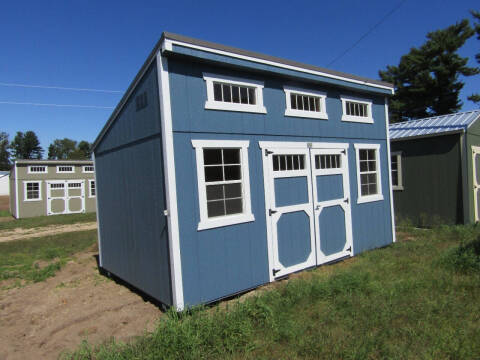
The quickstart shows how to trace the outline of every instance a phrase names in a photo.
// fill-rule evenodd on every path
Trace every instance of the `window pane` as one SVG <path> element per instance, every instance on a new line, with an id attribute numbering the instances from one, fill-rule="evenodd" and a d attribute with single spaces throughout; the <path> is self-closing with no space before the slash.
<path id="1" fill-rule="evenodd" d="M 359 156 L 360 160 L 367 160 L 367 150 L 361 149 L 359 152 Z"/>
<path id="2" fill-rule="evenodd" d="M 222 84 L 223 92 L 223 101 L 226 102 L 231 102 L 231 89 L 230 85 L 226 84 Z"/>
<path id="3" fill-rule="evenodd" d="M 217 101 L 222 101 L 222 93 L 221 84 L 218 83 L 214 83 L 214 100 Z"/>
<path id="4" fill-rule="evenodd" d="M 240 90 L 241 103 L 244 104 L 248 104 L 248 97 L 247 88 L 245 87 L 241 87 Z"/>
<path id="5" fill-rule="evenodd" d="M 238 86 L 232 86 L 232 99 L 233 103 L 239 103 L 240 101 L 240 90 Z"/>
<path id="6" fill-rule="evenodd" d="M 256 103 L 255 88 L 248 88 L 249 104 L 253 105 L 257 104 Z"/>
<path id="7" fill-rule="evenodd" d="M 210 167 L 205 167 L 205 182 L 222 181 L 223 179 L 223 175 L 222 166 L 208 166 Z"/>
<path id="8" fill-rule="evenodd" d="M 294 157 L 293 155 L 293 168 L 294 170 L 298 170 L 300 168 L 299 163 L 299 156 L 295 155 Z"/>
<path id="9" fill-rule="evenodd" d="M 394 186 L 398 186 L 398 173 L 396 171 L 392 171 L 392 185 Z"/>
<path id="10" fill-rule="evenodd" d="M 221 216 L 225 215 L 225 209 L 224 202 L 225 201 L 221 200 L 219 201 L 215 201 L 207 202 L 207 207 L 208 217 L 212 217 Z"/>
<path id="11" fill-rule="evenodd" d="M 221 149 L 205 149 L 203 150 L 204 160 L 204 164 L 206 165 L 210 165 L 221 164 L 222 162 L 222 156 Z"/>
<path id="12" fill-rule="evenodd" d="M 303 104 L 302 96 L 298 95 L 297 96 L 297 106 L 298 110 L 302 110 L 304 109 Z"/>
<path id="13" fill-rule="evenodd" d="M 360 174 L 360 180 L 362 185 L 367 184 L 368 184 L 368 174 Z"/>
<path id="14" fill-rule="evenodd" d="M 274 155 L 272 158 L 273 164 L 273 169 L 274 171 L 278 171 L 279 169 L 279 157 L 278 155 Z"/>
<path id="15" fill-rule="evenodd" d="M 315 98 L 315 110 L 316 112 L 320 112 L 321 111 L 320 108 L 320 98 Z"/>
<path id="16" fill-rule="evenodd" d="M 360 161 L 360 172 L 363 172 L 368 171 L 368 162 L 366 161 Z"/>
<path id="17" fill-rule="evenodd" d="M 307 96 L 303 96 L 303 108 L 304 110 L 308 110 L 309 108 L 309 101 Z"/>
<path id="18" fill-rule="evenodd" d="M 302 169 L 302 170 L 306 167 L 303 165 L 305 165 L 304 163 L 305 157 L 306 156 L 302 155 L 300 157 L 300 169 Z"/>
<path id="19" fill-rule="evenodd" d="M 309 102 L 310 107 L 310 111 L 315 111 L 315 99 L 314 97 L 310 97 Z"/>
<path id="20" fill-rule="evenodd" d="M 291 109 L 296 109 L 297 107 L 296 96 L 295 94 L 291 94 L 290 97 L 291 105 Z"/>
<path id="21" fill-rule="evenodd" d="M 278 157 L 280 158 L 280 170 L 286 170 L 286 160 L 285 156 L 281 155 L 283 156 Z"/>
<path id="22" fill-rule="evenodd" d="M 368 170 L 371 171 L 376 171 L 376 161 L 368 161 Z"/>
<path id="23" fill-rule="evenodd" d="M 223 149 L 223 158 L 224 164 L 240 164 L 240 150 L 238 149 Z"/>
<path id="24" fill-rule="evenodd" d="M 368 183 L 371 184 L 376 184 L 377 180 L 377 178 L 376 173 L 372 173 L 374 174 L 368 174 Z"/>
<path id="25" fill-rule="evenodd" d="M 241 213 L 243 212 L 242 203 L 242 199 L 236 199 L 232 200 L 227 200 L 225 201 L 226 205 L 226 213 L 227 215 Z"/>
<path id="26" fill-rule="evenodd" d="M 208 185 L 206 186 L 207 200 L 214 200 L 223 199 L 224 197 L 223 189 L 223 185 Z"/>
<path id="27" fill-rule="evenodd" d="M 377 185 L 375 184 L 370 184 L 369 187 L 369 195 L 372 195 L 377 194 Z"/>
<path id="28" fill-rule="evenodd" d="M 293 160 L 291 155 L 287 155 L 289 156 L 286 156 L 286 160 L 287 170 L 292 170 L 293 166 Z"/>
<path id="29" fill-rule="evenodd" d="M 368 152 L 368 159 L 371 160 L 376 160 L 375 153 L 376 150 L 370 149 L 372 150 L 367 150 Z"/>
<path id="30" fill-rule="evenodd" d="M 239 165 L 235 165 L 233 166 L 225 166 L 224 168 L 225 176 L 225 180 L 240 180 L 241 178 L 241 166 Z"/>
<path id="31" fill-rule="evenodd" d="M 368 191 L 368 185 L 362 185 L 361 188 L 361 193 L 362 197 L 363 195 L 367 195 L 369 194 Z"/>
<path id="32" fill-rule="evenodd" d="M 225 193 L 225 197 L 226 199 L 233 198 L 238 198 L 242 197 L 242 188 L 241 183 L 236 183 L 234 184 L 228 184 L 224 185 Z"/>

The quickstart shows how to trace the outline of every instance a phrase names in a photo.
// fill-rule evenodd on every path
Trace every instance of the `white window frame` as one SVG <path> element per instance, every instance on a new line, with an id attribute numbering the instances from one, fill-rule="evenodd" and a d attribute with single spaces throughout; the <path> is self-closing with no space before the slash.
<path id="1" fill-rule="evenodd" d="M 326 109 L 326 101 L 327 93 L 313 90 L 306 90 L 298 88 L 288 86 L 284 86 L 284 90 L 286 98 L 286 105 L 285 116 L 309 118 L 328 120 L 328 115 Z M 303 110 L 293 109 L 291 107 L 291 95 L 292 93 L 301 95 L 317 97 L 320 98 L 320 112 Z"/>
<path id="2" fill-rule="evenodd" d="M 82 168 L 82 172 L 85 173 L 94 173 L 94 167 L 93 165 L 83 165 Z M 92 167 L 93 169 L 92 171 L 87 171 L 86 168 L 88 167 Z"/>
<path id="3" fill-rule="evenodd" d="M 357 204 L 365 203 L 369 202 L 380 201 L 384 199 L 382 189 L 382 182 L 380 160 L 380 144 L 353 144 L 356 151 L 356 162 L 357 184 Z M 375 150 L 376 158 L 377 187 L 378 194 L 370 195 L 362 196 L 361 193 L 361 188 L 360 165 L 360 159 L 359 154 L 360 150 Z"/>
<path id="4" fill-rule="evenodd" d="M 342 121 L 351 122 L 363 123 L 367 123 L 371 124 L 374 123 L 372 112 L 372 102 L 368 100 L 349 96 L 342 95 L 340 96 L 342 103 Z M 356 102 L 367 105 L 368 117 L 355 116 L 346 114 L 346 101 Z"/>
<path id="5" fill-rule="evenodd" d="M 29 165 L 27 171 L 28 174 L 44 174 L 48 173 L 48 166 L 44 165 Z M 34 171 L 30 170 L 34 167 L 43 167 L 44 169 L 44 171 Z"/>
<path id="6" fill-rule="evenodd" d="M 57 165 L 56 170 L 57 173 L 75 173 L 75 166 L 73 165 Z M 61 166 L 62 167 L 70 167 L 73 169 L 70 171 L 60 171 Z"/>
<path id="7" fill-rule="evenodd" d="M 205 103 L 205 109 L 214 110 L 234 111 L 243 112 L 259 113 L 266 114 L 267 111 L 263 103 L 263 93 L 264 83 L 260 81 L 250 80 L 227 76 L 207 73 L 203 73 L 203 78 L 206 83 L 207 95 L 207 99 Z M 245 104 L 215 101 L 214 96 L 214 88 L 213 86 L 214 82 L 228 83 L 234 85 L 251 87 L 255 88 L 256 100 L 256 104 Z"/>
<path id="8" fill-rule="evenodd" d="M 251 208 L 250 187 L 249 174 L 248 153 L 249 141 L 225 140 L 192 140 L 192 144 L 196 152 L 198 192 L 200 216 L 200 221 L 196 230 L 202 230 L 255 221 Z M 210 218 L 208 217 L 206 193 L 206 186 L 204 170 L 203 148 L 219 148 L 223 149 L 230 148 L 240 148 L 241 161 L 242 191 L 243 213 L 222 216 Z"/>
<path id="9" fill-rule="evenodd" d="M 400 152 L 391 152 L 391 157 L 395 156 L 397 159 L 397 172 L 398 184 L 396 185 L 393 184 L 393 168 L 392 171 L 392 189 L 395 190 L 404 190 L 402 172 L 402 153 Z"/>
<path id="10" fill-rule="evenodd" d="M 24 201 L 27 202 L 31 202 L 42 201 L 42 181 L 40 180 L 36 180 L 30 181 L 32 180 L 26 180 L 28 181 L 23 181 L 24 195 Z M 37 183 L 39 187 L 39 197 L 35 199 L 27 199 L 27 184 L 30 183 Z"/>
<path id="11" fill-rule="evenodd" d="M 96 197 L 96 193 L 97 191 L 96 186 L 95 179 L 89 179 L 88 182 L 88 195 L 89 193 L 88 197 L 90 198 L 94 198 Z M 95 195 L 92 195 L 92 182 L 94 183 L 95 189 Z"/>

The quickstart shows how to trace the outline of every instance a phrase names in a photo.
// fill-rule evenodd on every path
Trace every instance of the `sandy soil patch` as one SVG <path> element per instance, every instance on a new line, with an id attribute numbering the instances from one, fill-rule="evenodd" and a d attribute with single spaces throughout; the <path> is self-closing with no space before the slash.
<path id="1" fill-rule="evenodd" d="M 0 211 L 3 210 L 9 210 L 9 196 L 0 196 Z"/>
<path id="2" fill-rule="evenodd" d="M 88 230 L 96 229 L 98 223 L 94 222 L 88 222 L 86 223 L 80 223 L 64 225 L 52 225 L 35 228 L 17 228 L 15 229 L 2 231 L 0 234 L 0 242 L 10 241 L 31 238 L 47 236 L 67 232 L 85 231 Z"/>
<path id="3" fill-rule="evenodd" d="M 97 252 L 89 251 L 80 254 L 66 265 L 56 276 L 45 281 L 24 287 L 7 290 L 0 290 L 0 359 L 56 359 L 60 353 L 66 349 L 74 350 L 85 339 L 94 344 L 108 339 L 114 336 L 117 340 L 126 341 L 147 331 L 153 330 L 157 319 L 163 314 L 158 307 L 126 287 L 99 274 L 95 256 Z M 6 285 L 0 282 L 0 286 Z"/>

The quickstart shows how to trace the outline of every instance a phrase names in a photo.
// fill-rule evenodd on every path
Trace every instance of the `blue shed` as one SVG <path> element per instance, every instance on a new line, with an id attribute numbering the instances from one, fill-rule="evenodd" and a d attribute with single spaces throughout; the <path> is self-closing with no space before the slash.
<path id="1" fill-rule="evenodd" d="M 248 290 L 298 271 L 345 258 L 395 241 L 392 200 L 388 129 L 388 97 L 394 92 L 391 84 L 169 33 L 163 34 L 95 141 L 94 148 L 97 194 L 100 266 L 104 269 L 163 303 L 178 309 L 210 302 Z"/>

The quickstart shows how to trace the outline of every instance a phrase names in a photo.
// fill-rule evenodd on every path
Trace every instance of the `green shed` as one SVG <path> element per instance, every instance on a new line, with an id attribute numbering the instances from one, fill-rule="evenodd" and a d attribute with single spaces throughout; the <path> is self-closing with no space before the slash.
<path id="1" fill-rule="evenodd" d="M 476 121 L 480 118 L 480 110 L 470 111 L 392 124 L 390 128 L 392 180 L 395 215 L 398 221 L 408 221 L 419 226 L 429 226 L 439 224 L 457 224 L 478 222 L 480 215 L 480 198 L 479 194 L 480 182 L 480 122 Z"/>

